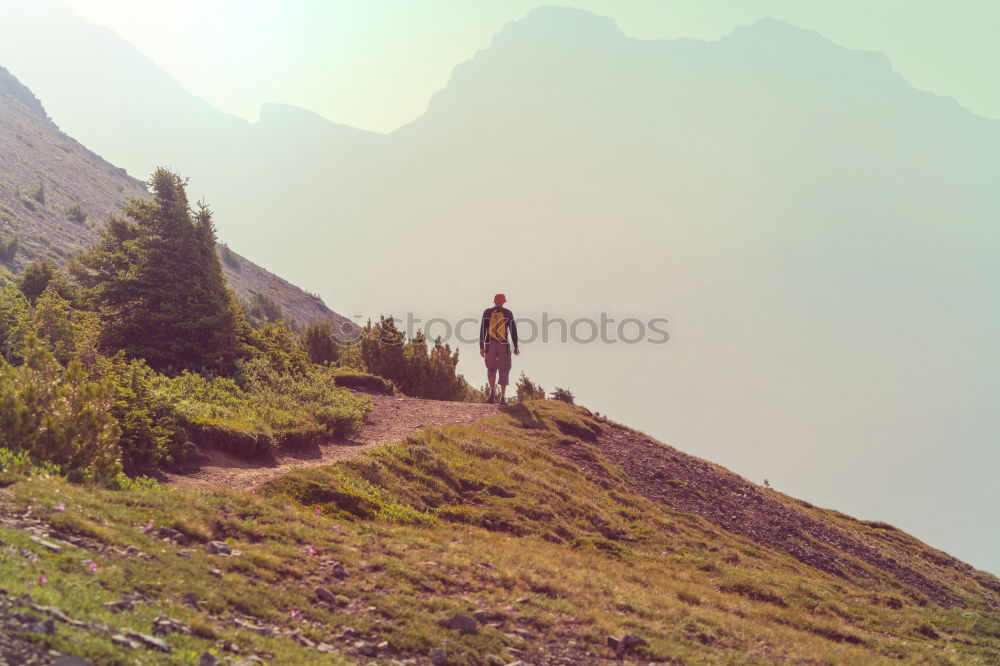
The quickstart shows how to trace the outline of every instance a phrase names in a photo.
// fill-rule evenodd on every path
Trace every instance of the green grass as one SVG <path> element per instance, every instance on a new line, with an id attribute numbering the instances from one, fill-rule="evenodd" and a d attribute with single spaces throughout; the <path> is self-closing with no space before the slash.
<path id="1" fill-rule="evenodd" d="M 335 466 L 301 469 L 280 477 L 253 494 L 221 489 L 209 492 L 147 488 L 113 491 L 75 485 L 18 467 L 0 492 L 0 516 L 20 515 L 28 508 L 54 535 L 78 535 L 81 544 L 53 554 L 29 540 L 26 533 L 0 521 L 0 539 L 15 547 L 0 549 L 0 579 L 9 597 L 27 594 L 37 604 L 57 605 L 73 618 L 149 633 L 153 618 L 166 614 L 197 629 L 193 635 L 167 635 L 175 651 L 166 655 L 114 645 L 108 636 L 61 625 L 58 634 L 36 639 L 99 663 L 192 663 L 199 654 L 227 639 L 276 663 L 354 663 L 353 637 L 339 638 L 348 627 L 370 641 L 388 640 L 393 652 L 384 658 L 426 657 L 428 650 L 447 643 L 451 664 L 486 664 L 488 659 L 537 661 L 537 650 L 566 650 L 583 664 L 585 653 L 611 659 L 605 637 L 634 630 L 650 641 L 641 658 L 679 663 L 944 664 L 993 663 L 1000 650 L 1000 614 L 972 601 L 975 586 L 970 583 L 967 608 L 913 604 L 900 590 L 878 579 L 865 587 L 812 569 L 785 554 L 724 531 L 698 516 L 677 512 L 628 491 L 619 469 L 604 460 L 591 435 L 603 422 L 565 403 L 537 402 L 473 425 L 428 429 L 396 446 L 386 446 Z M 311 640 L 332 643 L 348 657 L 312 653 L 288 635 L 264 636 L 233 624 L 237 616 L 282 632 L 299 629 Z M 490 622 L 474 634 L 461 634 L 438 623 L 452 613 L 478 611 Z M 144 596 L 134 611 L 113 614 L 103 605 L 134 591 Z M 179 529 L 193 542 L 183 547 L 156 538 L 145 526 Z M 569 451 L 602 464 L 601 475 L 585 474 L 563 454 Z M 240 553 L 229 558 L 206 554 L 203 543 L 222 539 Z M 339 597 L 337 604 L 317 605 L 314 591 L 320 584 Z M 833 512 L 810 508 L 825 519 L 858 523 Z M 856 524 L 880 539 L 893 531 Z M 916 559 L 927 547 L 906 536 Z M 344 563 L 346 577 L 331 574 L 333 561 Z M 198 598 L 194 608 L 183 603 L 186 592 Z M 20 556 L 18 548 L 35 553 L 37 560 Z M 146 556 L 125 555 L 130 545 Z"/>
<path id="2" fill-rule="evenodd" d="M 200 443 L 247 455 L 290 445 L 304 444 L 352 433 L 358 429 L 371 407 L 370 399 L 357 396 L 337 385 L 332 374 L 321 368 L 311 368 L 305 376 L 272 375 L 262 378 L 250 377 L 241 384 L 230 379 L 187 373 L 171 379 L 163 378 L 161 385 L 175 400 L 176 410 L 193 440 Z"/>

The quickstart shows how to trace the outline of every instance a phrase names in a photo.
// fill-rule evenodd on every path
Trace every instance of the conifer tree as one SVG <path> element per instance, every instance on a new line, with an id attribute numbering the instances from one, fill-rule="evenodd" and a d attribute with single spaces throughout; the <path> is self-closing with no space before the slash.
<path id="1" fill-rule="evenodd" d="M 160 371 L 205 370 L 227 374 L 234 372 L 236 360 L 246 355 L 249 329 L 230 291 L 225 286 L 221 263 L 215 250 L 215 230 L 209 210 L 202 204 L 196 213 L 190 209 L 185 190 L 186 180 L 163 168 L 156 170 L 150 182 L 153 200 L 134 199 L 125 206 L 125 219 L 112 219 L 101 233 L 100 243 L 73 263 L 73 275 L 88 291 L 101 313 L 104 326 L 102 345 L 109 349 L 123 349 L 129 357 L 145 359 L 150 366 Z"/>
<path id="2" fill-rule="evenodd" d="M 306 329 L 303 335 L 303 343 L 312 363 L 324 365 L 331 365 L 337 361 L 340 355 L 340 350 L 334 339 L 334 331 L 330 322 L 322 321 L 310 324 Z"/>

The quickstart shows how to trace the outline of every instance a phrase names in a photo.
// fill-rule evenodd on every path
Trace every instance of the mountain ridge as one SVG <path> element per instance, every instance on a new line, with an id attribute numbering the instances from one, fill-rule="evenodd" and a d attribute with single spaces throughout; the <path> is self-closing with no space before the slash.
<path id="1" fill-rule="evenodd" d="M 97 231 L 109 215 L 115 215 L 127 198 L 145 198 L 150 196 L 145 184 L 131 177 L 59 130 L 46 113 L 40 100 L 5 68 L 0 67 L 0 224 L 0 232 L 17 239 L 19 249 L 8 263 L 15 270 L 23 269 L 31 259 L 46 257 L 61 265 L 74 253 L 97 240 Z M 220 244 L 219 250 L 227 280 L 239 297 L 251 305 L 261 298 L 277 302 L 291 325 L 301 327 L 315 321 L 348 322 L 345 318 L 328 309 L 318 297 L 309 294 Z"/>

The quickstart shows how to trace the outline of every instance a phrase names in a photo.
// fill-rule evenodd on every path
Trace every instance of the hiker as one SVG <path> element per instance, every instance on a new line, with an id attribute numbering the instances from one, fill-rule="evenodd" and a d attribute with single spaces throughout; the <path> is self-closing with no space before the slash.
<path id="1" fill-rule="evenodd" d="M 494 307 L 486 309 L 483 313 L 479 339 L 481 356 L 484 358 L 488 372 L 489 392 L 487 401 L 491 403 L 495 402 L 497 375 L 499 371 L 500 398 L 499 403 L 502 405 L 506 404 L 505 393 L 509 380 L 509 374 L 511 367 L 511 342 L 513 346 L 513 355 L 519 355 L 516 325 L 512 312 L 502 306 L 507 300 L 504 294 L 500 293 L 494 296 Z"/>

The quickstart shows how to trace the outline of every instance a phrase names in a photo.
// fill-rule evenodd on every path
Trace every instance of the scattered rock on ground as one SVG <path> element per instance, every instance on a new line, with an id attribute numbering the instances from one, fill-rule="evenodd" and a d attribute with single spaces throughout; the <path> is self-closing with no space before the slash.
<path id="1" fill-rule="evenodd" d="M 172 541 L 176 544 L 182 546 L 187 545 L 189 541 L 188 537 L 183 533 L 174 529 L 166 527 L 160 527 L 157 531 L 157 537 L 167 539 Z"/>
<path id="2" fill-rule="evenodd" d="M 227 556 L 232 554 L 232 550 L 225 542 L 214 540 L 208 542 L 205 548 L 207 553 Z"/>
<path id="3" fill-rule="evenodd" d="M 40 537 L 32 535 L 28 538 L 36 544 L 41 546 L 52 552 L 58 552 L 61 550 L 61 546 L 50 541 L 44 539 Z"/>
<path id="4" fill-rule="evenodd" d="M 172 651 L 171 646 L 165 641 L 150 635 L 133 632 L 127 632 L 125 635 L 129 638 L 134 640 L 149 648 L 168 653 Z"/>
<path id="5" fill-rule="evenodd" d="M 162 635 L 172 633 L 190 634 L 191 630 L 188 626 L 172 618 L 164 616 L 160 616 L 153 621 L 152 632 L 155 635 Z"/>
<path id="6" fill-rule="evenodd" d="M 607 645 L 614 650 L 619 658 L 628 651 L 636 647 L 649 645 L 647 641 L 641 636 L 635 633 L 630 633 L 625 634 L 622 638 L 611 636 L 607 636 Z"/>
<path id="7" fill-rule="evenodd" d="M 201 654 L 199 659 L 198 666 L 221 666 L 221 663 L 215 655 L 210 652 L 205 652 Z"/>

